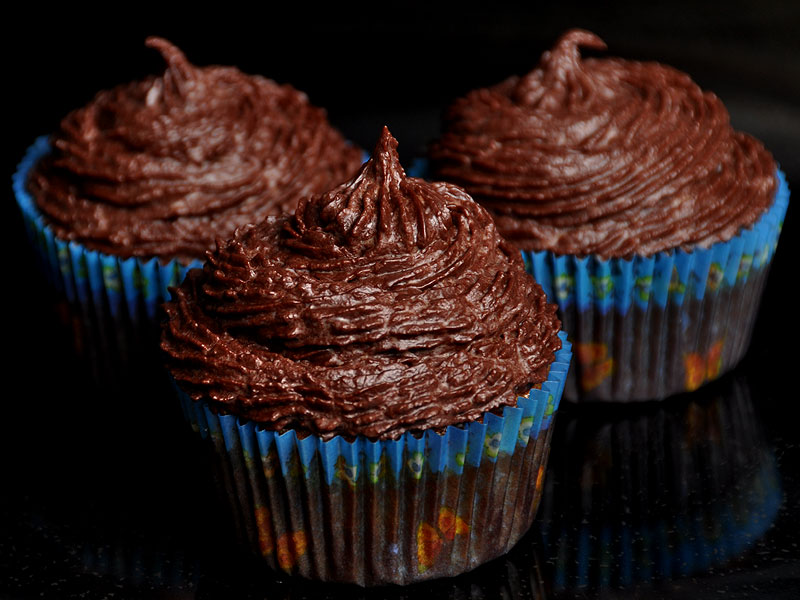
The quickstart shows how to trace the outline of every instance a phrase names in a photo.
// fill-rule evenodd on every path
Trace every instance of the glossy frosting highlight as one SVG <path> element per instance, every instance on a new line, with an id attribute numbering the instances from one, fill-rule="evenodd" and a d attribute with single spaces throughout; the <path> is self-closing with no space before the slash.
<path id="1" fill-rule="evenodd" d="M 455 186 L 406 177 L 397 157 L 395 140 L 385 128 L 372 157 L 353 179 L 324 194 L 301 200 L 295 213 L 244 228 L 210 254 L 204 268 L 192 271 L 167 307 L 168 318 L 161 338 L 170 370 L 182 389 L 195 399 L 208 399 L 217 409 L 260 422 L 272 429 L 292 428 L 329 438 L 337 434 L 384 439 L 398 438 L 405 431 L 438 428 L 477 419 L 487 411 L 516 403 L 517 396 L 544 380 L 557 348 L 560 324 L 540 287 L 524 271 L 519 253 L 499 236 L 488 213 Z"/>
<path id="2" fill-rule="evenodd" d="M 361 151 L 350 145 L 329 125 L 324 110 L 311 106 L 303 93 L 259 76 L 246 75 L 231 67 L 212 66 L 202 68 L 191 65 L 177 47 L 160 38 L 148 38 L 147 45 L 160 51 L 168 65 L 163 75 L 101 91 L 88 105 L 67 115 L 51 139 L 53 154 L 40 162 L 30 177 L 29 187 L 40 209 L 59 238 L 77 241 L 92 249 L 119 256 L 178 258 L 188 262 L 212 248 L 216 237 L 229 237 L 237 227 L 293 209 L 299 197 L 326 190 L 352 176 L 361 163 Z"/>
<path id="3" fill-rule="evenodd" d="M 434 176 L 462 186 L 477 200 L 490 210 L 501 233 L 522 249 L 581 255 L 595 254 L 604 258 L 648 255 L 673 248 L 706 247 L 734 236 L 740 228 L 752 225 L 771 204 L 776 187 L 776 164 L 760 142 L 731 128 L 727 111 L 718 97 L 699 88 L 687 75 L 662 64 L 610 59 L 581 59 L 579 47 L 605 49 L 605 43 L 592 33 L 574 29 L 562 36 L 553 49 L 543 54 L 539 66 L 525 77 L 513 77 L 493 87 L 476 90 L 454 103 L 446 112 L 444 134 L 430 149 Z"/>

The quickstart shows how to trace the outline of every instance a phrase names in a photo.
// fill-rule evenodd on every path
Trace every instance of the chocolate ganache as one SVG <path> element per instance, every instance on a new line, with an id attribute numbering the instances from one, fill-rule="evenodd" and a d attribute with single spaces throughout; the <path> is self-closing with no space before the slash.
<path id="1" fill-rule="evenodd" d="M 361 153 L 328 124 L 325 111 L 310 105 L 306 96 L 288 85 L 280 85 L 263 77 L 246 75 L 232 67 L 215 66 L 200 68 L 191 65 L 177 48 L 161 38 L 148 38 L 145 44 L 160 51 L 168 65 L 163 75 L 101 91 L 90 104 L 67 115 L 51 138 L 52 154 L 37 165 L 28 182 L 39 208 L 59 238 L 78 241 L 92 249 L 119 256 L 175 258 L 188 262 L 213 247 L 216 236 L 229 237 L 236 227 L 293 209 L 299 196 L 325 191 L 352 175 L 361 163 Z"/>
<path id="2" fill-rule="evenodd" d="M 525 274 L 519 253 L 498 235 L 489 214 L 457 186 L 406 177 L 396 154 L 397 143 L 385 127 L 372 157 L 353 179 L 321 195 L 301 199 L 294 214 L 270 218 L 243 228 L 209 254 L 204 268 L 192 270 L 166 307 L 162 344 L 168 367 L 181 388 L 193 398 L 208 400 L 215 409 L 259 422 L 275 430 L 290 428 L 324 437 L 364 435 L 374 439 L 393 439 L 408 431 L 437 428 L 478 419 L 485 412 L 516 403 L 516 398 L 544 379 L 561 343 L 557 336 L 560 324 L 538 283 Z"/>
<path id="3" fill-rule="evenodd" d="M 758 140 L 730 128 L 728 112 L 716 95 L 703 91 L 685 74 L 662 64 L 612 59 L 581 59 L 579 47 L 606 49 L 605 43 L 592 33 L 573 29 L 562 36 L 553 49 L 543 54 L 539 66 L 524 77 L 512 77 L 494 87 L 479 89 L 456 101 L 446 112 L 443 136 L 430 149 L 434 176 L 463 186 L 474 198 L 490 210 L 502 235 L 524 250 L 549 250 L 559 254 L 596 254 L 604 258 L 648 255 L 673 248 L 704 247 L 734 237 L 741 227 L 751 226 L 771 204 L 776 187 L 776 164 Z"/>

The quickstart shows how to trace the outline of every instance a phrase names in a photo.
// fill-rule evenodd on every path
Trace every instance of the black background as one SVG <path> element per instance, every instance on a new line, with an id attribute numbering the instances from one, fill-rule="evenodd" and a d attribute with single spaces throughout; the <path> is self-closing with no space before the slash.
<path id="1" fill-rule="evenodd" d="M 533 3 L 482 10 L 465 5 L 403 5 L 259 7 L 219 3 L 208 8 L 186 7 L 186 13 L 137 3 L 124 11 L 31 8 L 6 17 L 4 163 L 7 182 L 24 151 L 36 136 L 53 131 L 66 112 L 89 101 L 98 90 L 163 70 L 158 53 L 143 46 L 146 35 L 162 35 L 177 44 L 195 65 L 228 64 L 290 84 L 306 92 L 346 136 L 369 151 L 385 123 L 399 141 L 401 158 L 407 166 L 438 133 L 440 113 L 448 102 L 469 90 L 529 71 L 561 32 L 576 25 L 599 33 L 615 56 L 668 63 L 689 73 L 702 87 L 715 91 L 728 106 L 734 126 L 760 138 L 785 170 L 792 190 L 800 189 L 800 6 L 792 1 L 732 2 L 597 2 Z M 7 575 L 10 596 L 86 597 L 173 597 L 157 585 L 138 587 L 117 572 L 95 577 L 76 573 L 66 555 L 92 532 L 119 528 L 122 547 L 152 536 L 183 552 L 193 524 L 180 522 L 182 494 L 204 493 L 175 438 L 156 435 L 147 448 L 131 450 L 129 437 L 120 434 L 124 448 L 106 431 L 97 435 L 95 425 L 127 415 L 137 423 L 135 399 L 124 398 L 127 409 L 108 412 L 108 403 L 118 402 L 87 384 L 72 355 L 68 339 L 29 256 L 9 185 L 3 205 L 5 248 L 6 347 L 3 434 L 4 487 L 0 579 Z M 773 577 L 772 596 L 786 594 L 800 584 L 800 548 L 786 532 L 798 533 L 798 394 L 795 378 L 797 356 L 797 220 L 791 204 L 750 349 L 740 371 L 758 382 L 755 402 L 779 457 L 786 498 L 782 514 L 783 536 L 767 542 L 770 552 L 791 556 L 788 569 Z M 712 595 L 718 588 L 713 577 L 669 593 Z M 744 557 L 744 573 L 759 573 L 758 561 Z M 234 595 L 223 573 L 216 573 L 224 595 Z M 759 589 L 732 588 L 746 596 L 761 597 Z M 180 594 L 195 598 L 196 588 L 189 584 Z M 125 507 L 118 513 L 108 507 L 116 502 Z"/>

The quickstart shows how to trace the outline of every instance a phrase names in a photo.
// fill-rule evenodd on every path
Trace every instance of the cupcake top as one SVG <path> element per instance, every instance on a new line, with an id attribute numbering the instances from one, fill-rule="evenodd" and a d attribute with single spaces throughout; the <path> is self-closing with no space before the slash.
<path id="1" fill-rule="evenodd" d="M 161 38 L 148 38 L 145 44 L 160 51 L 168 65 L 164 74 L 99 92 L 90 104 L 67 115 L 51 139 L 52 153 L 35 167 L 28 184 L 37 205 L 58 237 L 79 242 L 92 249 L 119 256 L 175 258 L 188 262 L 212 248 L 216 237 L 229 237 L 236 227 L 293 209 L 299 196 L 325 191 L 353 174 L 361 163 L 361 153 L 328 124 L 324 110 L 311 106 L 303 93 L 259 76 L 246 75 L 231 67 L 212 66 L 203 68 L 192 66 L 177 48 Z"/>
<path id="2" fill-rule="evenodd" d="M 741 227 L 751 226 L 771 204 L 777 184 L 775 160 L 756 139 L 731 129 L 727 110 L 716 95 L 701 90 L 687 75 L 662 64 L 610 59 L 581 59 L 579 47 L 605 49 L 605 45 L 595 34 L 574 29 L 563 35 L 552 50 L 543 54 L 539 66 L 524 77 L 513 77 L 493 87 L 475 90 L 453 104 L 445 115 L 444 135 L 430 148 L 434 176 L 459 184 L 491 211 L 501 234 L 523 249 L 578 255 L 596 254 L 604 258 L 651 254 L 674 248 L 706 247 L 735 236 Z"/>
<path id="3" fill-rule="evenodd" d="M 543 381 L 561 343 L 557 335 L 561 324 L 539 285 L 525 273 L 519 253 L 499 236 L 489 215 L 457 186 L 406 177 L 397 157 L 396 142 L 385 127 L 372 157 L 351 180 L 323 194 L 301 200 L 294 214 L 271 218 L 243 228 L 209 254 L 203 269 L 192 270 L 169 303 L 161 342 L 173 377 L 192 398 L 208 400 L 216 409 L 256 421 L 276 431 L 291 428 L 323 437 L 364 435 L 374 439 L 393 439 L 408 431 L 436 428 L 477 420 L 485 412 L 513 404 L 534 385 Z"/>

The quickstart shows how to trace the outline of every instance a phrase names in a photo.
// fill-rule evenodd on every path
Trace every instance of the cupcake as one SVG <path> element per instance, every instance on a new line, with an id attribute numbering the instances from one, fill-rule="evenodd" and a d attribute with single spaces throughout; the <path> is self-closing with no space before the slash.
<path id="1" fill-rule="evenodd" d="M 312 106 L 303 93 L 259 76 L 246 75 L 231 67 L 194 67 L 174 45 L 160 38 L 148 38 L 146 45 L 159 51 L 168 65 L 164 73 L 98 93 L 89 104 L 68 114 L 52 137 L 38 139 L 26 155 L 14 179 L 14 190 L 30 235 L 53 282 L 84 313 L 102 322 L 101 314 L 110 313 L 113 330 L 130 331 L 155 320 L 158 303 L 169 297 L 168 287 L 179 284 L 189 267 L 199 266 L 206 250 L 213 248 L 216 237 L 228 238 L 237 227 L 293 209 L 299 197 L 329 189 L 353 174 L 362 162 L 361 153 L 328 124 L 324 110 Z"/>
<path id="2" fill-rule="evenodd" d="M 553 414 L 560 399 L 570 355 L 554 306 L 525 271 L 519 253 L 498 235 L 488 213 L 456 186 L 406 177 L 397 157 L 395 141 L 385 128 L 372 156 L 353 179 L 321 195 L 301 199 L 295 212 L 242 228 L 209 255 L 203 269 L 191 270 L 166 309 L 162 341 L 167 367 L 177 384 L 188 420 L 212 446 L 244 541 L 272 567 L 316 579 L 369 585 L 410 582 L 462 573 L 509 550 L 528 528 L 538 505 Z"/>
<path id="3" fill-rule="evenodd" d="M 532 72 L 468 94 L 447 109 L 442 136 L 430 148 L 432 176 L 460 185 L 492 213 L 501 235 L 521 249 L 527 268 L 559 307 L 560 317 L 576 345 L 577 363 L 566 394 L 573 398 L 620 401 L 654 399 L 696 388 L 730 369 L 742 357 L 748 345 L 760 297 L 788 203 L 788 188 L 770 153 L 756 139 L 732 129 L 726 109 L 716 96 L 699 88 L 687 75 L 665 65 L 614 59 L 581 59 L 579 48 L 605 49 L 605 43 L 589 32 L 574 29 L 563 35 Z"/>

